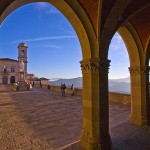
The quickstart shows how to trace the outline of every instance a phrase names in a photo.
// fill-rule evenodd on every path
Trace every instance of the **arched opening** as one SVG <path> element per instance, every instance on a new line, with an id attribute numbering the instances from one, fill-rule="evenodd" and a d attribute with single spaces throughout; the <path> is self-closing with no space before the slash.
<path id="1" fill-rule="evenodd" d="M 93 101 L 92 99 L 95 97 L 91 96 L 87 96 L 92 94 L 94 93 L 90 90 L 95 87 L 88 88 L 91 86 L 91 82 L 93 84 L 93 80 L 94 78 L 90 76 L 85 73 L 83 76 L 83 69 L 85 72 L 89 68 L 88 66 L 92 64 L 93 61 L 97 61 L 99 50 L 99 45 L 95 31 L 91 22 L 85 11 L 81 5 L 78 1 L 66 1 L 68 2 L 61 0 L 57 1 L 49 0 L 45 0 L 41 2 L 48 2 L 50 3 L 60 10 L 66 17 L 72 25 L 79 39 L 81 46 L 82 53 L 82 57 L 83 61 L 79 62 L 81 63 L 83 79 L 83 94 L 82 92 L 83 98 L 83 109 L 84 113 L 83 118 L 85 117 L 85 119 L 83 119 L 83 126 L 82 130 L 84 129 L 83 133 L 82 131 L 83 136 L 80 138 L 83 139 L 83 146 L 88 147 L 86 146 L 90 144 L 87 139 L 89 138 L 84 138 L 84 136 L 86 136 L 86 132 L 90 133 L 88 136 L 90 137 L 92 133 L 93 135 L 92 129 L 95 125 L 90 124 L 91 127 L 89 128 L 89 122 L 93 122 L 91 118 L 86 119 L 86 115 L 85 114 L 91 113 L 89 116 L 93 113 L 92 112 L 87 110 L 87 100 Z M 0 22 L 1 24 L 8 15 L 17 8 L 26 4 L 33 2 L 40 2 L 40 0 L 23 0 L 19 3 L 15 1 L 13 2 L 12 2 L 10 6 L 8 6 L 1 16 L 0 18 Z M 92 123 L 98 125 L 97 122 Z M 97 80 L 94 81 L 97 85 Z M 99 127 L 98 126 L 96 130 L 97 132 Z M 92 104 L 89 108 L 93 107 Z M 90 69 L 90 72 L 88 72 L 89 74 L 92 70 Z M 96 119 L 99 120 L 98 116 Z M 85 128 L 87 130 L 85 133 Z M 99 93 L 95 94 L 98 95 L 98 94 Z"/>
<path id="2" fill-rule="evenodd" d="M 116 32 L 111 41 L 109 48 L 108 59 L 111 60 L 109 72 L 109 81 L 108 85 L 109 91 L 109 130 L 112 141 L 112 143 L 113 147 L 117 147 L 119 142 L 122 143 L 121 139 L 122 139 L 124 134 L 126 131 L 120 133 L 120 128 L 125 125 L 128 124 L 131 108 L 131 102 L 130 83 L 130 76 L 129 71 L 128 69 L 130 65 L 128 53 L 127 49 L 120 35 Z"/>
<path id="3" fill-rule="evenodd" d="M 146 123 L 148 118 L 146 110 L 147 112 L 147 106 L 150 104 L 145 101 L 147 101 L 146 90 L 147 70 L 147 66 L 146 66 L 144 61 L 145 59 L 143 53 L 143 48 L 136 32 L 133 27 L 129 24 L 127 24 L 123 27 L 120 27 L 118 31 L 118 32 L 122 38 L 126 46 L 129 55 L 130 65 L 129 70 L 130 74 L 130 78 L 131 94 L 129 99 L 125 98 L 124 100 L 123 98 L 123 104 L 126 104 L 126 102 L 131 104 L 131 111 L 130 115 L 129 116 L 129 111 L 130 109 L 126 109 L 125 107 L 124 111 L 127 113 L 122 113 L 116 112 L 120 114 L 117 117 L 121 115 L 121 119 L 123 119 L 121 125 L 119 125 L 113 128 L 111 128 L 111 122 L 110 125 L 110 132 L 112 139 L 113 147 L 116 148 L 116 147 L 121 149 L 124 147 L 128 147 L 124 142 L 127 138 L 129 142 L 131 140 L 129 136 L 133 135 L 137 136 L 137 132 L 134 131 L 138 131 L 140 127 L 129 125 L 132 124 L 136 124 L 141 125 Z M 126 128 L 130 127 L 131 131 L 127 133 L 126 130 L 121 130 L 122 128 L 126 129 Z M 120 100 L 122 99 L 120 95 L 116 95 L 119 99 Z M 118 122 L 119 124 L 119 119 L 115 119 L 118 120 L 113 122 Z M 136 108 L 138 104 L 139 106 L 140 107 Z M 123 76 L 126 73 L 122 73 Z M 128 115 L 129 117 L 129 123 L 128 120 Z M 111 109 L 110 107 L 110 113 L 111 111 L 112 107 Z M 123 56 L 124 55 L 120 56 L 122 58 Z M 143 97 L 141 100 L 141 96 Z M 124 131 L 126 132 L 124 135 Z M 140 85 L 143 84 L 143 86 Z M 126 116 L 123 115 L 126 114 Z M 144 119 L 141 118 L 143 117 Z"/>
<path id="4" fill-rule="evenodd" d="M 77 117 L 81 116 L 81 110 L 82 108 L 80 107 L 78 108 L 79 110 L 78 112 L 74 111 L 76 112 L 72 112 L 77 116 L 79 116 Z M 68 103 L 70 107 L 71 106 L 70 109 L 73 108 L 71 109 L 75 110 L 75 106 L 72 105 L 72 107 L 71 104 L 68 99 Z M 59 60 L 57 61 L 61 64 L 60 65 L 64 63 L 63 60 L 63 59 L 59 62 Z M 88 50 L 86 51 L 87 53 L 83 52 L 86 54 L 85 58 L 89 55 L 88 52 Z M 66 131 L 64 130 L 65 129 L 61 130 L 61 127 L 60 130 L 58 129 L 60 128 L 57 129 L 59 133 L 59 130 L 61 133 L 61 131 Z M 33 99 L 36 99 L 37 98 L 38 100 L 38 95 L 37 95 L 33 97 L 35 98 Z M 65 141 L 68 142 L 73 142 L 69 140 L 71 139 L 69 139 Z M 39 57 L 39 61 L 43 60 L 42 59 L 42 55 L 40 59 Z M 38 51 L 34 51 L 34 55 L 36 53 L 38 53 Z M 51 128 L 54 129 L 55 127 L 54 128 L 55 124 L 53 127 L 53 124 Z M 80 104 L 82 102 L 78 100 L 77 100 Z M 67 58 L 70 59 L 70 61 L 73 61 L 73 59 L 71 60 L 71 58 Z M 71 134 L 70 135 L 74 138 L 73 136 L 75 135 Z M 45 59 L 49 59 L 49 62 L 51 58 L 47 58 Z M 77 125 L 77 121 L 76 123 L 72 123 L 76 125 Z M 71 111 L 70 113 L 68 110 L 67 114 L 68 116 L 68 112 L 69 112 L 70 115 Z M 60 118 L 60 123 L 62 119 L 63 118 Z M 65 146 L 63 145 L 57 145 L 60 146 Z M 81 128 L 80 130 L 80 135 L 81 133 Z M 87 44 L 83 44 L 84 46 Z M 65 99 L 63 102 L 64 104 Z M 82 37 L 84 35 L 83 33 Z M 72 46 L 75 47 L 75 45 Z M 59 53 L 56 54 L 59 55 Z M 36 65 L 35 63 L 35 67 L 36 67 Z M 48 65 L 47 68 L 49 68 Z M 58 111 L 54 112 L 57 113 L 57 112 Z M 71 123 L 72 122 L 68 123 L 71 124 Z M 76 129 L 77 131 L 79 130 L 77 129 Z M 49 133 L 47 132 L 46 132 L 47 134 Z M 67 131 L 68 135 L 70 134 L 68 133 Z M 57 135 L 58 136 L 60 137 L 61 136 Z M 37 66 L 38 67 L 39 67 L 41 66 Z M 58 108 L 61 109 L 60 107 Z M 26 42 L 25 40 L 24 42 Z M 27 42 L 29 42 L 28 40 Z M 62 69 L 61 67 L 60 69 Z M 73 69 L 75 69 L 74 67 Z M 24 97 L 26 97 L 25 95 Z M 61 104 L 63 103 L 59 103 Z M 63 105 L 59 105 L 61 106 Z M 81 108 L 80 110 L 79 108 L 80 108 Z M 49 110 L 51 110 L 50 108 Z M 62 144 L 61 142 L 60 144 Z M 64 142 L 63 144 L 65 144 Z M 70 143 L 66 143 L 68 144 Z M 25 31 L 25 28 L 24 29 Z M 70 48 L 71 50 L 71 47 Z M 31 102 L 30 103 L 31 105 Z M 81 123 L 81 120 L 80 121 Z M 77 132 L 76 133 L 77 135 Z"/>
<path id="5" fill-rule="evenodd" d="M 10 84 L 16 83 L 15 82 L 15 76 L 11 76 L 10 79 Z"/>
<path id="6" fill-rule="evenodd" d="M 81 45 L 82 51 L 82 58 L 85 59 L 92 58 L 90 57 L 98 55 L 97 43 L 96 38 L 95 32 L 93 28 L 91 23 L 86 14 L 82 9 L 79 2 L 76 1 L 69 3 L 69 5 L 64 1 L 62 0 L 58 2 L 58 1 L 49 0 L 45 0 L 41 2 L 48 2 L 57 8 L 69 21 L 73 27 L 77 34 Z M 7 8 L 3 13 L 0 18 L 0 24 L 2 24 L 6 17 L 12 12 L 21 6 L 34 2 L 40 2 L 42 1 L 40 0 L 23 0 L 19 3 L 15 1 L 11 3 L 11 5 L 7 7 Z M 95 49 L 92 51 L 91 53 L 91 49 Z M 73 9 L 74 7 L 74 11 Z"/>
<path id="7" fill-rule="evenodd" d="M 108 59 L 111 60 L 109 72 L 109 102 L 114 104 L 115 102 L 117 108 L 117 104 L 125 106 L 130 107 L 131 103 L 130 90 L 130 76 L 129 71 L 128 69 L 130 65 L 129 60 L 128 53 L 125 45 L 122 39 L 118 33 L 116 33 L 112 39 L 109 48 Z M 128 121 L 130 110 L 127 114 L 129 115 L 122 117 L 121 113 L 122 114 L 126 115 L 126 112 L 119 113 L 119 112 L 122 109 L 118 110 L 119 115 L 120 113 L 120 119 L 118 118 L 116 120 L 121 123 L 121 119 L 123 123 L 124 122 Z M 110 109 L 110 115 L 112 116 L 112 119 L 115 119 L 115 115 L 114 115 L 112 111 L 112 114 Z M 111 127 L 111 122 L 114 123 L 118 123 L 110 120 L 110 125 Z M 109 108 L 111 109 L 112 107 Z M 117 111 L 115 108 L 114 110 L 116 110 Z M 113 111 L 113 109 L 111 110 Z M 113 124 L 112 126 L 114 126 Z"/>

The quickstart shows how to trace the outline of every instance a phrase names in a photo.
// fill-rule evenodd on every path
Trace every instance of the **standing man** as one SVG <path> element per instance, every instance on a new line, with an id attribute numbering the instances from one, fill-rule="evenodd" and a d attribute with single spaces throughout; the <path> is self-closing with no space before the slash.
<path id="1" fill-rule="evenodd" d="M 62 86 L 62 92 L 63 94 L 61 95 L 65 97 L 66 91 L 65 92 L 66 88 L 65 82 Z"/>
<path id="2" fill-rule="evenodd" d="M 71 88 L 72 92 L 71 94 L 73 97 L 74 93 L 74 85 L 72 83 Z"/>

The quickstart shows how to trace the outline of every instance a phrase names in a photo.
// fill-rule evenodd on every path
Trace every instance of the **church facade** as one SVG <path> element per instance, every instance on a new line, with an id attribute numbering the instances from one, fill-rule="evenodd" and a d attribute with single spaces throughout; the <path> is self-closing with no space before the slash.
<path id="1" fill-rule="evenodd" d="M 19 79 L 19 63 L 23 61 L 24 65 L 24 72 L 25 78 L 28 78 L 27 69 L 27 62 L 28 64 L 27 57 L 27 52 L 28 46 L 24 43 L 23 42 L 18 45 L 18 60 L 7 58 L 0 58 L 0 84 L 12 84 L 18 81 Z M 30 76 L 31 79 L 34 76 L 32 73 L 32 77 L 31 77 L 31 73 Z"/>

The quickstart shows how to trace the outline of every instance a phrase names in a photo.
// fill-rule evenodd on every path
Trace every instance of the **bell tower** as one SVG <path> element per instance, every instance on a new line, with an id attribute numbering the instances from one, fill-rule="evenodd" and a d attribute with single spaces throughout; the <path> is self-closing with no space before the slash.
<path id="1" fill-rule="evenodd" d="M 26 79 L 27 69 L 27 62 L 28 64 L 27 57 L 27 52 L 28 46 L 23 42 L 21 43 L 19 43 L 18 48 L 18 61 L 19 63 L 18 64 L 23 61 L 24 65 L 24 71 L 25 77 Z"/>

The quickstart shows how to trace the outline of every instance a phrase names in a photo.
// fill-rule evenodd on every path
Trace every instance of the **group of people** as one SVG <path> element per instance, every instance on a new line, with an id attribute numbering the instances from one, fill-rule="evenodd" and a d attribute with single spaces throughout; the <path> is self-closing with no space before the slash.
<path id="1" fill-rule="evenodd" d="M 65 82 L 63 85 L 61 82 L 61 95 L 65 97 L 66 93 L 66 87 Z M 73 97 L 74 93 L 74 85 L 72 83 L 71 87 L 71 91 L 73 92 L 71 94 Z"/>

